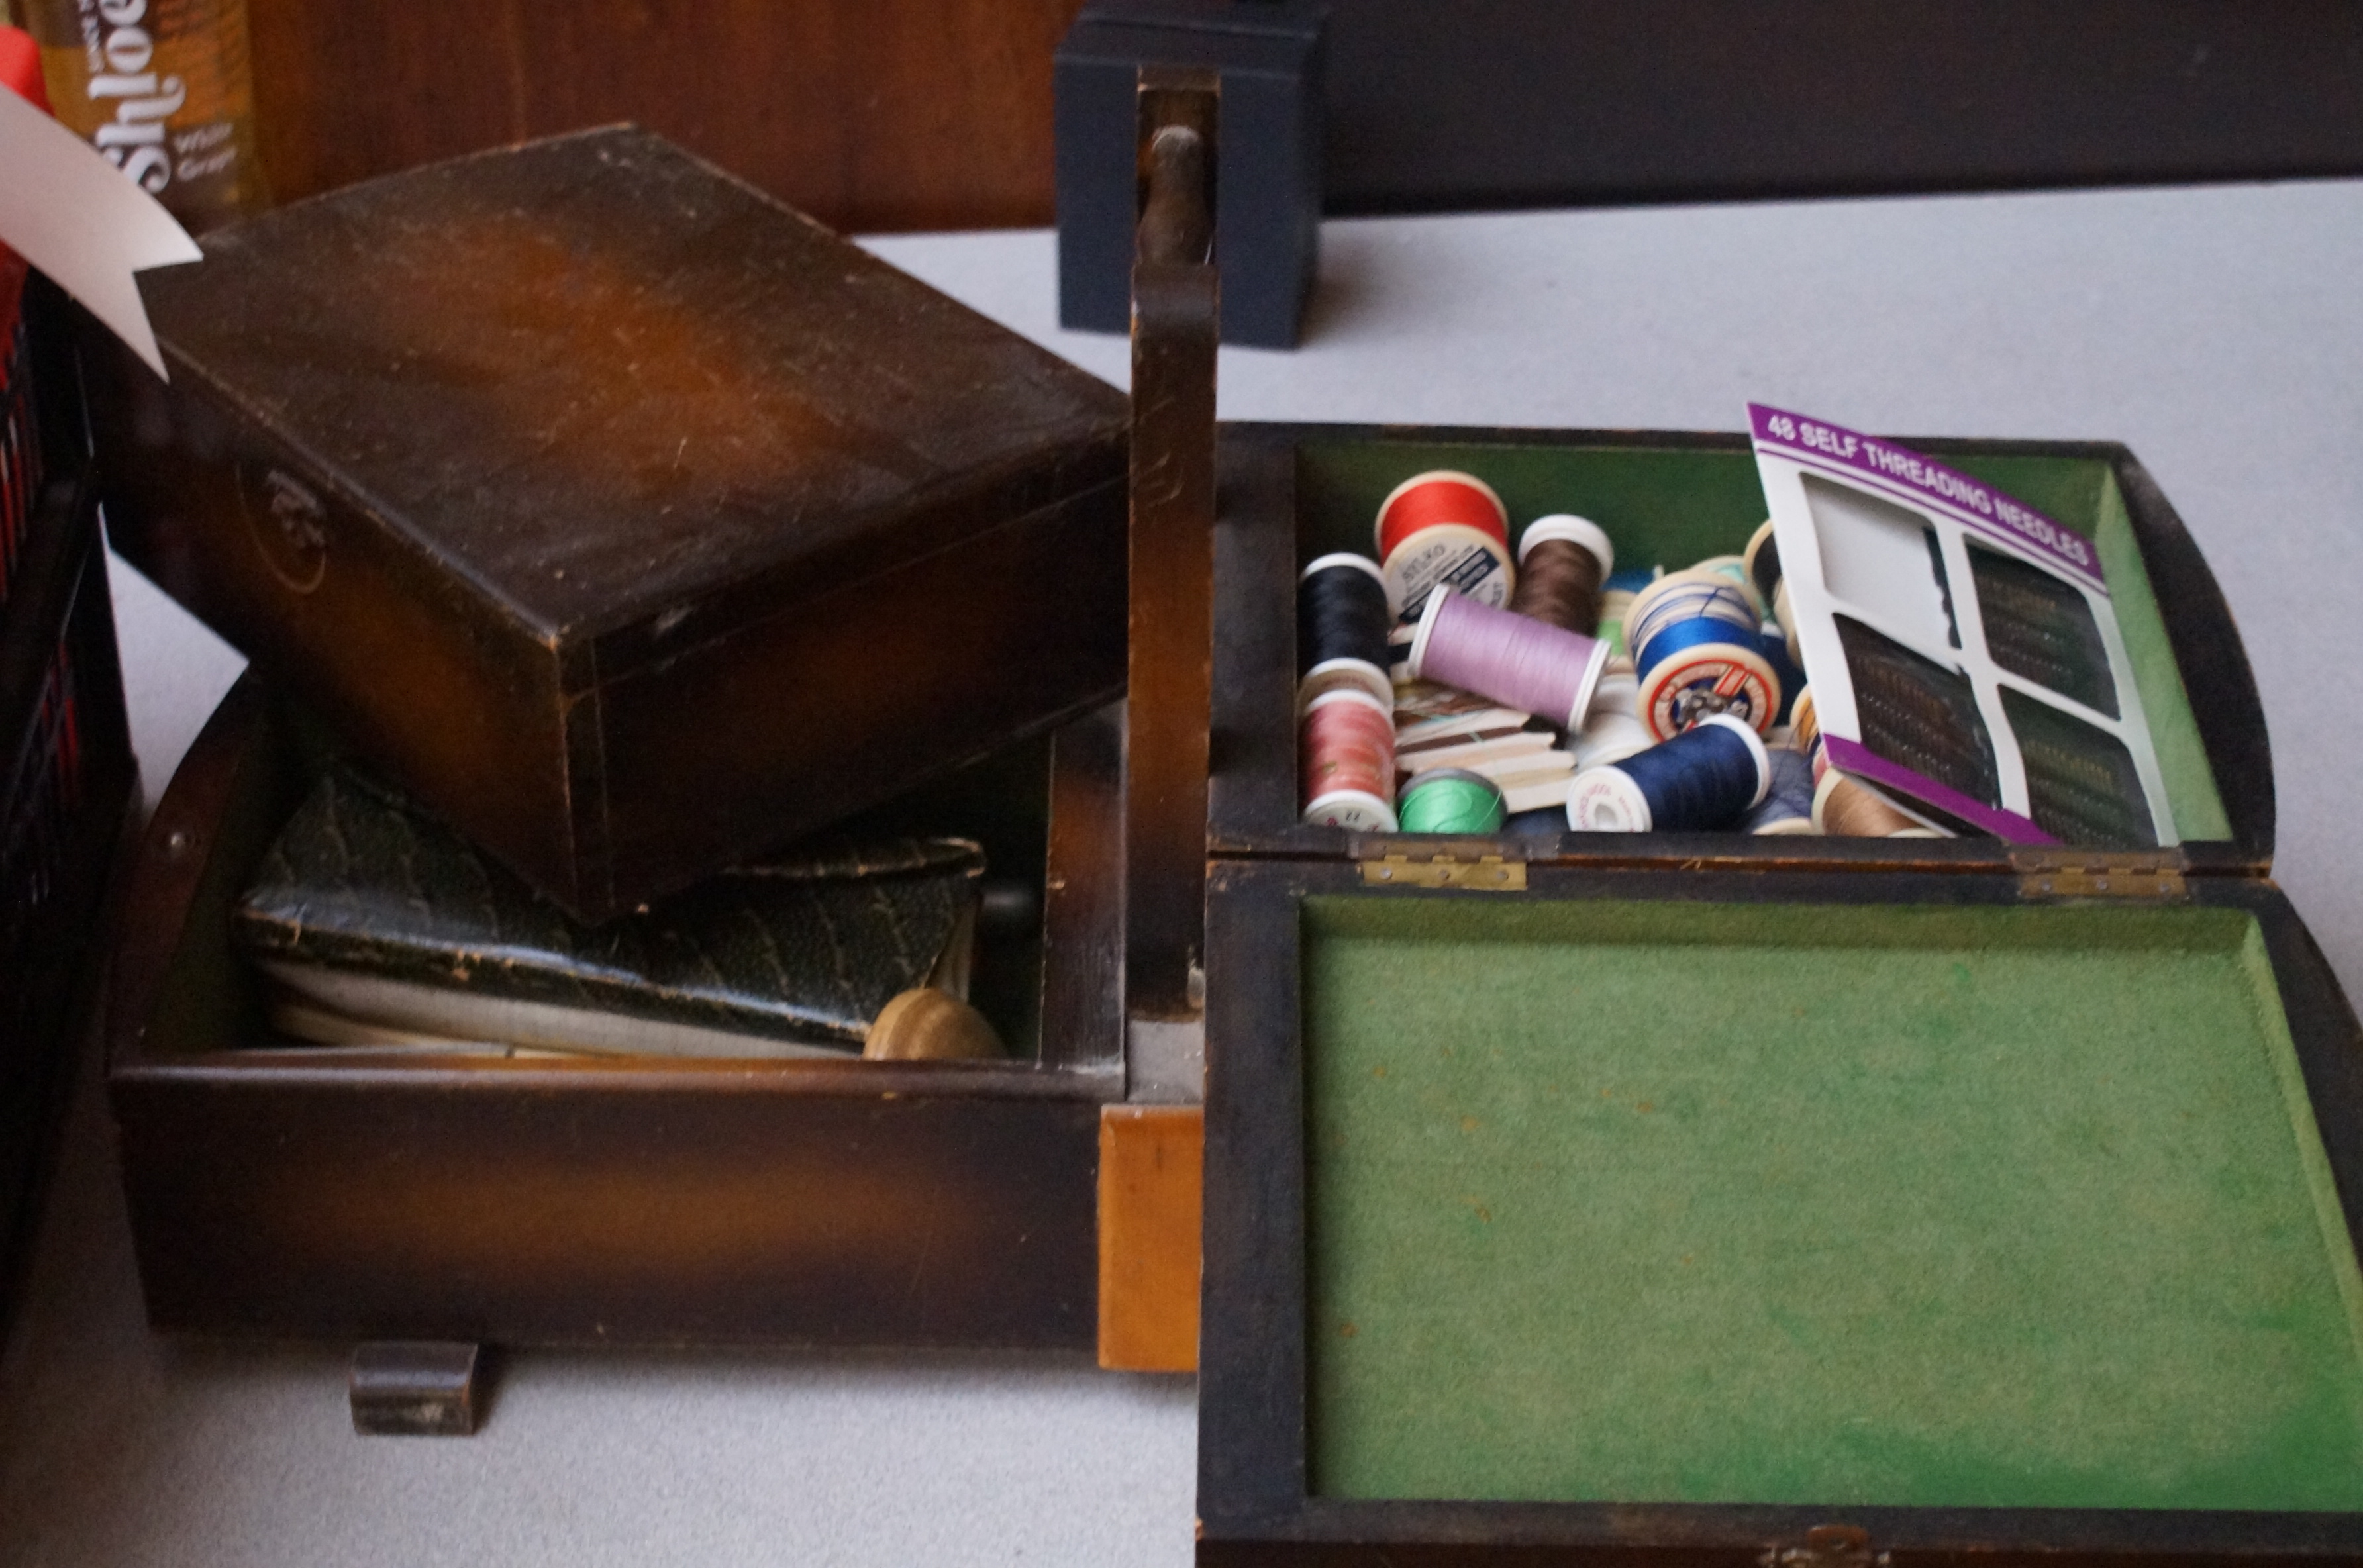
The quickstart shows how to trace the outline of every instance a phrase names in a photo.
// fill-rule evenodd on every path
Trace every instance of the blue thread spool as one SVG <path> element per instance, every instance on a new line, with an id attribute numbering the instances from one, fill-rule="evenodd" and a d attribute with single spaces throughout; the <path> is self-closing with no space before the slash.
<path id="1" fill-rule="evenodd" d="M 1752 726 L 1728 714 L 1714 714 L 1665 743 L 1616 763 L 1589 768 L 1577 775 L 1570 787 L 1567 813 L 1570 830 L 1593 832 L 1714 831 L 1732 827 L 1763 800 L 1770 781 L 1770 762 Z"/>
<path id="2" fill-rule="evenodd" d="M 1732 713 L 1760 733 L 1773 724 L 1781 699 L 1781 681 L 1760 650 L 1761 619 L 1750 588 L 1715 571 L 1691 569 L 1664 576 L 1636 599 L 1624 627 L 1640 679 L 1640 715 L 1655 739 L 1668 740 L 1712 714 Z"/>
<path id="3" fill-rule="evenodd" d="M 1767 748 L 1770 777 L 1764 799 L 1747 813 L 1741 824 L 1745 832 L 1758 835 L 1812 834 L 1818 832 L 1812 818 L 1816 789 L 1813 767 L 1803 754 L 1787 748 Z"/>
<path id="4" fill-rule="evenodd" d="M 1776 625 L 1767 625 L 1759 635 L 1758 648 L 1776 678 L 1780 693 L 1779 704 L 1773 722 L 1775 725 L 1789 723 L 1792 719 L 1796 695 L 1806 684 L 1806 676 L 1792 657 L 1786 635 Z"/>
<path id="5" fill-rule="evenodd" d="M 1725 555 L 1708 558 L 1693 564 L 1690 570 L 1695 572 L 1704 572 L 1724 578 L 1740 587 L 1750 598 L 1760 624 L 1768 602 L 1757 589 L 1750 577 L 1746 557 L 1738 555 Z"/>

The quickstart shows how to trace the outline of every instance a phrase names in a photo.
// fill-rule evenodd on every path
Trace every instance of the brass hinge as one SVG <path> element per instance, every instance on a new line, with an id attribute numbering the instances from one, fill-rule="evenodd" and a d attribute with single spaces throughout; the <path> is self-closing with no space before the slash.
<path id="1" fill-rule="evenodd" d="M 2011 853 L 2012 865 L 2020 874 L 2020 896 L 2029 899 L 2124 899 L 2171 900 L 2188 897 L 2184 873 L 2187 861 L 2179 850 L 2143 852 L 2103 852 L 2022 848 Z"/>
<path id="2" fill-rule="evenodd" d="M 1527 868 L 1524 862 L 1495 854 L 1457 856 L 1448 851 L 1420 860 L 1402 852 L 1362 862 L 1365 885 L 1427 889 L 1456 888 L 1472 890 L 1521 891 L 1527 888 Z"/>

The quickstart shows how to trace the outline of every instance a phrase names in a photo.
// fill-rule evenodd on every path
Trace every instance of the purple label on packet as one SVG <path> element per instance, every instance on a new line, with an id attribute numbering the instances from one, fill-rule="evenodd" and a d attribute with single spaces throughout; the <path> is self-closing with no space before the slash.
<path id="1" fill-rule="evenodd" d="M 1858 742 L 1825 734 L 1823 744 L 1832 767 L 1933 807 L 2008 843 L 2053 845 L 2059 842 L 2025 816 L 1985 804 L 1913 769 L 1875 754 Z"/>
<path id="2" fill-rule="evenodd" d="M 1980 533 L 2030 549 L 2071 577 L 2106 594 L 2096 549 L 2086 536 L 1991 485 L 1911 449 L 1818 419 L 1751 403 L 1747 408 L 1756 446 L 1803 464 L 1869 482 L 1869 488 L 1933 502 Z"/>

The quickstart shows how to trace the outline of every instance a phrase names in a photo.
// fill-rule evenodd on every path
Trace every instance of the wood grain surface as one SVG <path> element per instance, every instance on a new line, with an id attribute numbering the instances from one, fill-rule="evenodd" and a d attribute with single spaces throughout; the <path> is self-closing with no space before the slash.
<path id="1" fill-rule="evenodd" d="M 1124 1371 L 1193 1373 L 1197 1367 L 1204 1114 L 1202 1105 L 1112 1105 L 1102 1107 L 1099 1140 L 1099 1365 Z"/>
<path id="2" fill-rule="evenodd" d="M 1079 0 L 802 0 L 787 6 L 753 0 L 499 0 L 464 8 L 419 6 L 393 0 L 249 0 L 263 160 L 281 202 L 437 159 L 578 127 L 633 119 L 843 230 L 859 232 L 1047 224 L 1052 215 L 1051 58 Z"/>

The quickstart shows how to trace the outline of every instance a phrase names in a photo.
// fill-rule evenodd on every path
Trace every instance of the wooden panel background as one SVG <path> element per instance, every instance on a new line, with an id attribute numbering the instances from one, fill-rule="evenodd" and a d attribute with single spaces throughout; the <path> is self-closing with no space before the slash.
<path id="1" fill-rule="evenodd" d="M 2363 172 L 2363 6 L 2333 0 L 1332 0 L 1326 131 L 1327 210 L 1358 213 L 2333 175 Z M 1081 0 L 481 0 L 470 6 L 405 0 L 250 0 L 264 160 L 282 200 L 506 140 L 632 117 L 849 232 L 1046 224 L 1053 217 L 1051 56 Z"/>
<path id="2" fill-rule="evenodd" d="M 1051 56 L 1080 0 L 478 0 L 472 5 L 420 5 L 409 0 L 249 0 L 262 154 L 277 199 L 284 201 L 403 167 L 527 138 L 631 118 L 848 232 L 1048 224 L 1052 215 Z"/>

